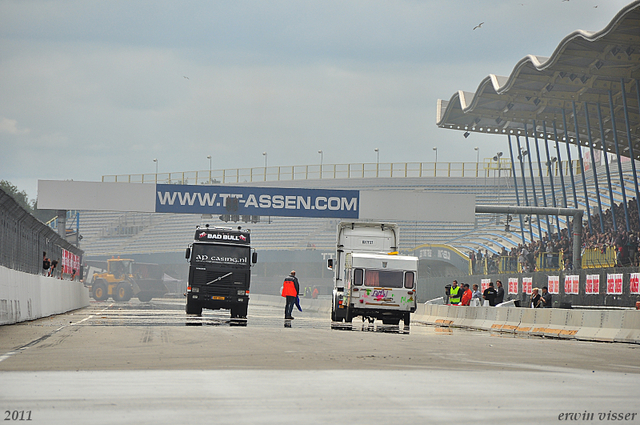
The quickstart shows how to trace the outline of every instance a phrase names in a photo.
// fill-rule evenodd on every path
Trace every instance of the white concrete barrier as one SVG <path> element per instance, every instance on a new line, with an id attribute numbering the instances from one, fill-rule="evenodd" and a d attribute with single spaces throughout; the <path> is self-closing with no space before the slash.
<path id="1" fill-rule="evenodd" d="M 425 305 L 420 314 L 414 316 L 414 320 L 439 326 L 450 327 L 458 327 L 505 332 L 513 332 L 521 334 L 583 340 L 640 343 L 640 311 L 630 310 L 616 310 L 618 311 L 547 309 L 444 306 L 431 305 Z"/>
<path id="2" fill-rule="evenodd" d="M 43 276 L 30 274 L 10 269 L 0 266 L 0 325 L 32 320 L 81 308 L 89 305 L 89 291 L 81 282 L 57 279 Z"/>
<path id="3" fill-rule="evenodd" d="M 618 310 L 608 310 L 603 313 L 602 319 L 602 324 L 601 328 L 594 337 L 595 341 L 600 341 L 613 342 L 622 327 L 623 317 L 624 311 Z"/>
<path id="4" fill-rule="evenodd" d="M 581 315 L 572 315 L 568 320 L 569 325 L 574 325 L 578 323 L 578 318 L 580 319 L 579 323 L 580 327 L 575 335 L 576 339 L 581 340 L 593 340 L 601 328 L 603 323 L 604 311 L 580 311 Z"/>
<path id="5" fill-rule="evenodd" d="M 510 333 L 515 333 L 521 322 L 524 309 L 518 308 L 512 307 L 514 308 L 507 308 L 508 313 L 506 322 L 503 325 L 500 331 Z"/>
<path id="6" fill-rule="evenodd" d="M 625 342 L 640 343 L 640 310 L 633 311 L 624 311 L 623 319 L 621 328 L 619 332 L 614 338 L 614 342 Z"/>
<path id="7" fill-rule="evenodd" d="M 538 336 L 544 335 L 546 330 L 549 326 L 551 319 L 551 309 L 547 309 L 537 308 L 538 309 L 533 309 L 535 313 L 534 326 L 530 334 Z"/>
<path id="8" fill-rule="evenodd" d="M 496 311 L 496 318 L 494 322 L 491 326 L 491 330 L 494 331 L 502 331 L 503 326 L 505 325 L 508 318 L 508 314 L 509 308 L 502 308 L 494 307 Z"/>

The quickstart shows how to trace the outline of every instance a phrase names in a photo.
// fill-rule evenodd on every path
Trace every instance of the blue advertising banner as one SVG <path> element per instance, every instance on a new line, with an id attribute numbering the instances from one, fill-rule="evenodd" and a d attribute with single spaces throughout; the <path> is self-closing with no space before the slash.
<path id="1" fill-rule="evenodd" d="M 334 190 L 293 188 L 220 186 L 216 185 L 208 186 L 156 184 L 156 200 L 155 211 L 167 213 L 222 214 L 268 216 L 309 217 L 336 218 L 359 218 L 359 199 L 360 195 L 358 190 Z"/>

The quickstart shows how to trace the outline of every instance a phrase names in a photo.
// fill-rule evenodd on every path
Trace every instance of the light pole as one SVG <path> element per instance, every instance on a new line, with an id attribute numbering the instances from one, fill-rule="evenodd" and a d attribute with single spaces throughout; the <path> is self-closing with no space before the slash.
<path id="1" fill-rule="evenodd" d="M 212 171 L 212 156 L 210 155 L 208 155 L 207 158 L 209 161 L 209 184 L 213 183 L 212 182 L 212 175 L 211 177 Z"/>
<path id="2" fill-rule="evenodd" d="M 322 179 L 323 165 L 323 152 L 322 150 L 318 150 L 318 154 L 319 153 L 321 157 L 320 166 L 320 179 Z"/>
<path id="3" fill-rule="evenodd" d="M 437 167 L 438 155 L 438 151 L 437 147 L 433 147 L 432 149 L 435 153 L 434 173 L 434 177 L 437 177 Z"/>
<path id="4" fill-rule="evenodd" d="M 375 153 L 376 151 L 376 177 L 380 176 L 379 175 L 379 148 L 375 148 L 374 151 Z"/>
<path id="5" fill-rule="evenodd" d="M 477 184 L 477 179 L 479 172 L 479 147 L 475 146 L 474 149 L 476 152 L 476 186 Z"/>
<path id="6" fill-rule="evenodd" d="M 264 181 L 268 180 L 267 179 L 267 160 L 268 156 L 266 151 L 261 154 L 264 156 Z"/>
<path id="7" fill-rule="evenodd" d="M 158 159 L 156 158 L 154 158 L 153 161 L 154 162 L 156 166 L 155 178 L 156 184 L 158 180 Z"/>

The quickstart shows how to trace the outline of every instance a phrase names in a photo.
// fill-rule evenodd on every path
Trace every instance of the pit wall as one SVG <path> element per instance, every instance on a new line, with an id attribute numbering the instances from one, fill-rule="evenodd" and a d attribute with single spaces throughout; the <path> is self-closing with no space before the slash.
<path id="1" fill-rule="evenodd" d="M 496 307 L 468 307 L 427 304 L 418 303 L 417 310 L 411 317 L 411 321 L 444 327 L 464 328 L 531 336 L 543 336 L 567 339 L 610 342 L 623 342 L 640 344 L 640 310 L 594 310 L 560 309 L 555 308 L 543 309 Z M 327 315 L 327 321 L 330 317 L 331 305 L 330 297 L 322 296 L 317 299 L 301 298 L 302 316 L 307 312 L 315 312 Z M 249 305 L 264 305 L 274 307 L 282 307 L 284 313 L 285 299 L 280 296 L 252 294 Z"/>
<path id="2" fill-rule="evenodd" d="M 89 302 L 89 292 L 82 282 L 57 279 L 34 274 L 25 273 L 0 266 L 0 325 L 11 324 L 36 319 L 66 312 L 88 306 Z"/>
<path id="3" fill-rule="evenodd" d="M 635 343 L 640 345 L 640 310 L 587 310 L 547 308 L 543 309 L 500 307 L 478 307 L 419 304 L 412 320 L 438 326 L 464 328 L 523 335 L 540 336 L 593 341 Z"/>

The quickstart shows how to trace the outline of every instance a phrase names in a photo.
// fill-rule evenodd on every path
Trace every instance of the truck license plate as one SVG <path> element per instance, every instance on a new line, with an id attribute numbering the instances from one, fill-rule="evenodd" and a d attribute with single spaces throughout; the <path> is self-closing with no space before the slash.
<path id="1" fill-rule="evenodd" d="M 224 300 L 225 298 L 226 297 L 218 296 L 212 296 L 211 299 L 214 300 Z"/>

